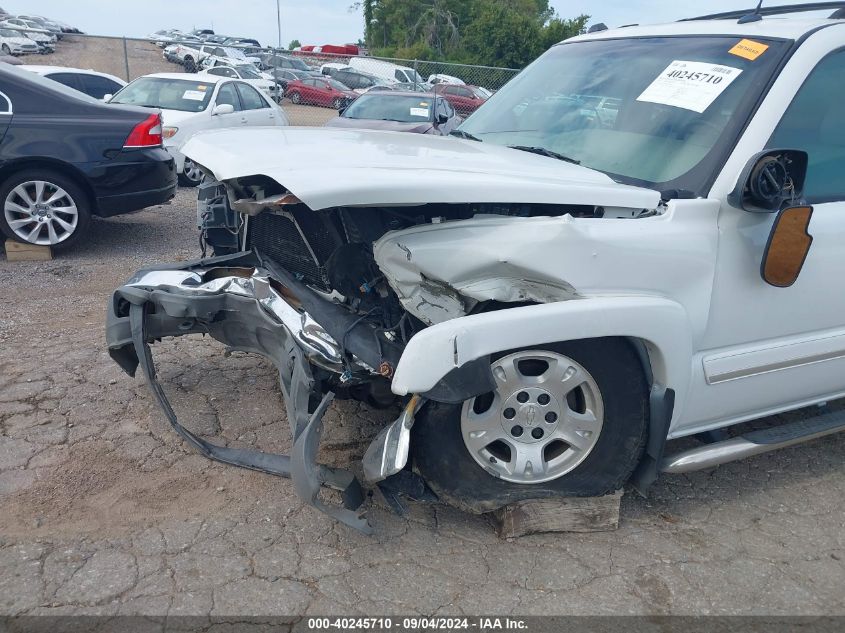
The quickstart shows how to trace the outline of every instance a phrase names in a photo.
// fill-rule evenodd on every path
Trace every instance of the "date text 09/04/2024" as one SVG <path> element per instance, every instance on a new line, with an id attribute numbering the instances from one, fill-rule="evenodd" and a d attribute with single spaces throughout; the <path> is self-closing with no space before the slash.
<path id="1" fill-rule="evenodd" d="M 468 630 L 484 631 L 505 630 L 528 630 L 525 620 L 514 618 L 486 617 L 469 618 L 465 617 L 407 617 L 395 621 L 391 618 L 381 617 L 354 617 L 350 618 L 336 617 L 334 618 L 309 618 L 307 624 L 309 630 L 340 630 L 353 631 L 360 630 L 383 631 L 419 631 L 436 630 L 445 631 Z"/>

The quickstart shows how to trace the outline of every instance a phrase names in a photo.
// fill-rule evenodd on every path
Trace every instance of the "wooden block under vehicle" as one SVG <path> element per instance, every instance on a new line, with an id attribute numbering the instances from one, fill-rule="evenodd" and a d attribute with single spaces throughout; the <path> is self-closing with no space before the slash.
<path id="1" fill-rule="evenodd" d="M 620 507 L 623 490 L 600 497 L 594 497 L 529 500 L 517 502 L 490 513 L 495 527 L 500 538 L 513 538 L 541 532 L 599 532 L 617 530 L 619 523 Z"/>
<path id="2" fill-rule="evenodd" d="M 7 260 L 11 262 L 22 261 L 47 261 L 52 260 L 52 252 L 50 247 L 23 243 L 11 240 L 6 240 L 5 245 L 5 249 Z"/>

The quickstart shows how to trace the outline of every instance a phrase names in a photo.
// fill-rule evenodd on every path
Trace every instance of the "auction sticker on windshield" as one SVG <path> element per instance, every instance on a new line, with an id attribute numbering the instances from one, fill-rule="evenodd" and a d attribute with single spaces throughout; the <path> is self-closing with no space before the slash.
<path id="1" fill-rule="evenodd" d="M 203 101 L 206 95 L 205 92 L 198 90 L 186 90 L 183 95 L 183 99 L 190 100 L 199 101 Z"/>
<path id="2" fill-rule="evenodd" d="M 711 63 L 676 60 L 671 63 L 645 90 L 636 101 L 668 105 L 702 113 L 719 97 L 742 72 L 741 69 Z"/>
<path id="3" fill-rule="evenodd" d="M 429 112 L 428 108 L 412 107 L 410 109 L 410 115 L 417 117 L 429 117 Z"/>

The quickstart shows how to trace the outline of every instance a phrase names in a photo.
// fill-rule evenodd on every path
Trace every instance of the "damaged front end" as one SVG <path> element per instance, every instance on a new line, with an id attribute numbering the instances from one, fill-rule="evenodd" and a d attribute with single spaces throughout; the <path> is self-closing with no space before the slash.
<path id="1" fill-rule="evenodd" d="M 455 364 L 417 394 L 391 384 L 410 339 L 432 325 L 506 306 L 565 301 L 579 298 L 577 291 L 557 275 L 532 264 L 530 249 L 510 248 L 511 256 L 502 258 L 495 243 L 519 226 L 521 245 L 543 235 L 545 240 L 568 239 L 577 244 L 572 218 L 595 219 L 631 211 L 612 207 L 632 192 L 605 179 L 586 188 L 561 181 L 553 193 L 569 191 L 573 202 L 472 200 L 484 189 L 451 191 L 443 202 L 411 203 L 384 190 L 369 193 L 375 203 L 351 202 L 362 193 L 349 186 L 343 206 L 340 195 L 306 187 L 290 189 L 266 175 L 246 175 L 205 182 L 198 191 L 198 225 L 202 232 L 203 260 L 141 270 L 114 293 L 108 311 L 107 338 L 110 355 L 131 376 L 140 366 L 171 425 L 191 445 L 210 459 L 293 479 L 298 496 L 358 531 L 371 531 L 360 510 L 365 495 L 352 473 L 316 463 L 324 412 L 334 397 L 353 398 L 381 407 L 402 404 L 401 415 L 375 438 L 362 459 L 365 479 L 377 483 L 395 508 L 396 492 L 425 497 L 425 488 L 406 468 L 415 416 L 428 401 L 457 404 L 495 389 L 489 355 L 459 362 L 455 346 Z M 278 369 L 294 447 L 289 457 L 228 448 L 206 442 L 181 425 L 157 379 L 149 345 L 161 338 L 206 333 L 233 350 L 257 353 L 271 360 Z M 519 180 L 511 188 L 487 191 L 487 196 L 537 197 L 536 189 Z M 342 505 L 328 503 L 319 496 L 323 486 L 341 491 Z M 637 201 L 657 203 L 656 196 L 641 194 Z M 220 142 L 205 152 L 220 156 Z M 547 229 L 549 219 L 557 220 L 554 235 Z M 427 239 L 425 231 L 444 231 Z M 196 153 L 191 156 L 199 164 L 205 164 Z M 595 194 L 596 204 L 586 203 Z"/>
<path id="2" fill-rule="evenodd" d="M 337 389 L 354 389 L 370 382 L 389 378 L 402 350 L 382 333 L 376 333 L 346 311 L 320 297 L 282 269 L 254 252 L 204 259 L 177 267 L 141 270 L 114 293 L 108 312 L 107 335 L 110 356 L 128 373 L 134 376 L 139 365 L 173 428 L 193 447 L 209 459 L 292 479 L 298 495 L 327 514 L 360 531 L 370 533 L 370 528 L 358 511 L 364 499 L 361 486 L 351 473 L 315 463 L 322 429 L 322 418 Z M 198 333 L 209 334 L 232 350 L 257 353 L 271 360 L 278 369 L 294 447 L 290 456 L 222 447 L 206 442 L 181 425 L 157 378 L 149 343 L 163 338 Z M 400 471 L 407 457 L 407 437 L 403 449 L 391 440 L 380 453 L 378 466 L 366 469 L 374 482 Z M 404 429 L 409 429 L 422 398 L 414 396 L 398 421 Z M 323 485 L 342 492 L 342 508 L 323 502 L 318 493 Z M 393 453 L 404 450 L 404 459 L 398 460 Z M 374 336 L 383 338 L 374 346 Z"/>

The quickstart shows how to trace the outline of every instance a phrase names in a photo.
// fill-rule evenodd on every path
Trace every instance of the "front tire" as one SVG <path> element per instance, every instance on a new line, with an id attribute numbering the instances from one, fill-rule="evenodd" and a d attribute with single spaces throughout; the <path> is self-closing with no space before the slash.
<path id="1" fill-rule="evenodd" d="M 197 73 L 197 67 L 196 63 L 192 57 L 186 56 L 183 63 L 186 72 L 191 73 Z"/>
<path id="2" fill-rule="evenodd" d="M 477 513 L 488 512 L 522 499 L 575 496 L 599 496 L 614 491 L 628 479 L 642 456 L 648 429 L 648 387 L 637 354 L 625 339 L 606 338 L 568 342 L 508 352 L 493 360 L 492 367 L 498 390 L 456 405 L 430 403 L 418 414 L 411 444 L 416 468 L 442 500 L 463 510 Z"/>
<path id="3" fill-rule="evenodd" d="M 10 47 L 6 44 L 2 44 L 2 51 L 3 55 L 7 56 L 11 56 L 11 51 Z"/>
<path id="4" fill-rule="evenodd" d="M 290 99 L 293 104 L 297 105 L 301 104 L 302 100 L 300 93 L 296 92 L 294 92 L 290 95 Z"/>
<path id="5" fill-rule="evenodd" d="M 335 98 L 333 101 L 332 105 L 333 109 L 338 110 L 338 111 L 342 109 L 343 102 L 341 98 Z"/>
<path id="6" fill-rule="evenodd" d="M 84 235 L 90 222 L 90 203 L 87 195 L 77 183 L 60 173 L 49 170 L 33 169 L 17 172 L 0 184 L 0 203 L 2 207 L 0 214 L 0 230 L 9 238 L 21 242 L 47 246 L 59 250 L 71 247 Z"/>

